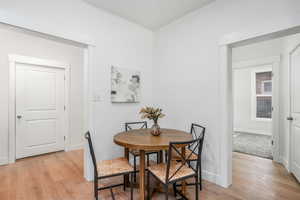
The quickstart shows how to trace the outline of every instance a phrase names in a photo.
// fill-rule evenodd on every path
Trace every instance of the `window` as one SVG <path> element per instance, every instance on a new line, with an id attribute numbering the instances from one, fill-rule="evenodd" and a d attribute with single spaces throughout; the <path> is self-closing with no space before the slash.
<path id="1" fill-rule="evenodd" d="M 262 81 L 262 87 L 261 85 L 262 89 L 262 93 L 265 94 L 272 94 L 272 81 L 270 80 L 265 80 L 267 81 Z"/>
<path id="2" fill-rule="evenodd" d="M 254 81 L 255 83 L 254 101 L 255 101 L 253 111 L 254 109 L 255 115 L 254 113 L 255 119 L 261 120 L 259 119 L 271 120 L 272 118 L 272 72 L 273 71 L 269 70 L 267 71 L 255 71 Z"/>

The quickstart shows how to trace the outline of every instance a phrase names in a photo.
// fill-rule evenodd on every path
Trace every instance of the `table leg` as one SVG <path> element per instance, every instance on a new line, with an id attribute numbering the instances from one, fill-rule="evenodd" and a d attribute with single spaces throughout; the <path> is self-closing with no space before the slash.
<path id="1" fill-rule="evenodd" d="M 139 179 L 139 184 L 140 184 L 139 188 L 140 192 L 140 196 L 139 198 L 140 200 L 144 200 L 145 198 L 145 152 L 144 150 L 140 150 L 140 162 Z"/>
<path id="2" fill-rule="evenodd" d="M 163 151 L 161 151 L 163 150 L 159 151 L 158 155 L 159 159 L 158 159 L 160 164 L 161 163 L 163 162 Z"/>
<path id="3" fill-rule="evenodd" d="M 128 187 L 130 186 L 129 181 L 129 175 L 124 175 L 124 178 L 125 186 Z M 124 148 L 124 156 L 129 162 L 129 149 L 128 148 Z"/>

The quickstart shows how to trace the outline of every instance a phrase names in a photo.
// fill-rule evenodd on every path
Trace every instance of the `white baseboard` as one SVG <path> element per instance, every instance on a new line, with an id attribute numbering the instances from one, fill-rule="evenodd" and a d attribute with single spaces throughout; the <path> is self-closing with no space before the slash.
<path id="1" fill-rule="evenodd" d="M 79 143 L 81 144 L 71 145 L 69 146 L 68 151 L 76 150 L 81 149 L 85 148 L 84 147 L 84 143 Z"/>
<path id="2" fill-rule="evenodd" d="M 286 168 L 288 172 L 290 172 L 289 167 L 289 163 L 287 159 L 281 156 L 280 157 L 279 159 L 281 164 Z"/>
<path id="3" fill-rule="evenodd" d="M 273 133 L 269 133 L 261 130 L 245 129 L 234 128 L 234 132 L 246 133 L 250 134 L 261 135 L 271 136 L 272 134 Z"/>
<path id="4" fill-rule="evenodd" d="M 7 165 L 8 163 L 8 158 L 6 157 L 0 157 L 0 165 Z"/>

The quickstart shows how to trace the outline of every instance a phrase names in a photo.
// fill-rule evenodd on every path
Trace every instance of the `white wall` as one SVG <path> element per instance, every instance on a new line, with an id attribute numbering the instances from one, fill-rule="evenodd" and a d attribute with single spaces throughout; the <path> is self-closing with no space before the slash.
<path id="1" fill-rule="evenodd" d="M 282 52 L 283 48 L 283 38 L 277 38 L 279 39 L 274 39 L 261 42 L 259 42 L 247 45 L 232 48 L 232 59 L 233 63 L 237 63 L 237 62 L 253 60 L 262 58 L 266 58 L 275 56 L 279 56 Z"/>
<path id="2" fill-rule="evenodd" d="M 234 130 L 239 132 L 243 132 L 259 134 L 272 135 L 272 123 L 269 121 L 256 120 L 252 119 L 252 109 L 251 102 L 252 95 L 251 78 L 251 74 L 253 70 L 261 68 L 253 66 L 255 67 L 237 68 L 233 69 L 234 110 Z M 281 56 L 283 49 L 283 38 L 278 38 L 280 39 L 275 39 L 243 46 L 236 47 L 232 49 L 232 56 L 233 66 L 240 62 L 249 61 L 277 56 Z"/>
<path id="3" fill-rule="evenodd" d="M 234 95 L 233 99 L 234 105 L 234 131 L 239 132 L 258 134 L 267 135 L 272 135 L 272 124 L 270 121 L 266 121 L 253 119 L 252 96 L 253 92 L 252 85 L 252 74 L 254 69 L 259 69 L 262 67 L 257 67 L 255 68 L 243 68 L 233 69 L 233 87 Z"/>
<path id="4" fill-rule="evenodd" d="M 83 48 L 77 45 L 75 46 L 42 38 L 38 36 L 34 36 L 28 32 L 22 31 L 0 24 L 0 65 L 1 69 L 0 78 L 1 82 L 0 87 L 0 125 L 0 157 L 4 164 L 8 159 L 8 97 L 9 69 L 8 54 L 14 54 L 28 56 L 44 59 L 54 60 L 70 64 L 70 126 L 70 148 L 77 148 L 83 145 L 83 91 Z"/>
<path id="5" fill-rule="evenodd" d="M 41 32 L 50 34 L 69 39 L 77 40 L 94 44 L 90 51 L 90 69 L 92 73 L 90 89 L 95 94 L 100 96 L 102 100 L 99 102 L 93 102 L 90 98 L 91 108 L 91 123 L 89 128 L 95 132 L 95 151 L 98 160 L 103 159 L 110 159 L 113 157 L 122 155 L 122 149 L 113 143 L 113 135 L 122 130 L 124 122 L 134 120 L 139 120 L 138 112 L 141 106 L 152 104 L 152 74 L 153 32 L 106 12 L 95 8 L 87 4 L 80 0 L 53 0 L 49 1 L 29 0 L 25 1 L 11 0 L 2 0 L 0 7 L 0 21 L 32 29 Z M 122 67 L 139 69 L 142 73 L 142 98 L 141 103 L 133 104 L 111 104 L 110 99 L 110 65 Z M 90 167 L 91 162 L 85 166 L 86 172 L 91 172 Z"/>
<path id="6" fill-rule="evenodd" d="M 255 0 L 250 1 L 246 0 L 217 0 L 217 1 L 163 28 L 156 34 L 155 57 L 154 69 L 155 73 L 154 81 L 155 101 L 160 106 L 165 109 L 167 116 L 163 121 L 163 126 L 170 126 L 183 129 L 187 129 L 191 122 L 197 122 L 203 124 L 208 127 L 204 149 L 203 161 L 204 167 L 204 173 L 206 177 L 213 181 L 222 182 L 224 177 L 219 177 L 221 170 L 221 166 L 225 163 L 220 163 L 221 156 L 227 153 L 221 151 L 220 146 L 222 141 L 220 139 L 227 131 L 220 128 L 221 121 L 220 90 L 220 78 L 219 41 L 226 35 L 233 33 L 232 35 L 239 35 L 272 31 L 287 27 L 291 24 L 296 23 L 300 18 L 300 1 L 294 0 L 267 0 L 263 1 Z M 227 185 L 224 182 L 220 184 Z"/>

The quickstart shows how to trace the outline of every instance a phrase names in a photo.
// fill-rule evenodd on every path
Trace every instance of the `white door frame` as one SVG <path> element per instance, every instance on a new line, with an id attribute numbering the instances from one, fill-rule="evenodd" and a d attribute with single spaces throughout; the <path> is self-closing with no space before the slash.
<path id="1" fill-rule="evenodd" d="M 218 184 L 224 187 L 229 187 L 232 183 L 232 145 L 233 123 L 233 100 L 232 77 L 232 47 L 242 44 L 267 40 L 285 36 L 297 33 L 299 33 L 300 27 L 300 23 L 298 22 L 292 24 L 286 25 L 279 28 L 278 27 L 274 29 L 264 30 L 262 32 L 244 33 L 235 33 L 226 35 L 221 38 L 219 44 L 220 59 L 219 84 L 220 93 L 219 112 L 220 120 L 219 129 L 220 137 L 219 141 L 220 149 L 219 154 L 220 158 L 219 163 L 219 178 Z"/>
<path id="2" fill-rule="evenodd" d="M 8 153 L 9 157 L 9 163 L 14 163 L 16 159 L 16 64 L 28 64 L 47 67 L 54 68 L 64 69 L 65 81 L 65 106 L 66 108 L 64 114 L 64 121 L 65 127 L 64 125 L 65 147 L 65 151 L 69 151 L 68 150 L 70 146 L 69 127 L 69 99 L 70 77 L 70 68 L 69 64 L 64 63 L 56 61 L 50 60 L 41 59 L 37 58 L 18 55 L 8 55 L 9 63 L 9 137 L 8 135 L 9 141 L 8 143 L 9 145 Z"/>
<path id="3" fill-rule="evenodd" d="M 267 119 L 266 121 L 271 121 L 272 125 L 272 138 L 274 143 L 272 148 L 273 152 L 273 160 L 276 162 L 280 162 L 280 154 L 279 150 L 280 146 L 279 137 L 279 78 L 280 74 L 279 72 L 280 60 L 281 60 L 280 56 L 271 56 L 273 57 L 268 57 L 238 62 L 232 64 L 232 70 L 236 69 L 247 68 L 251 68 L 256 67 L 262 65 L 272 65 L 272 71 L 273 75 L 272 82 L 272 103 L 273 109 L 272 116 L 272 120 Z M 251 107 L 254 107 L 255 102 L 253 101 L 253 97 L 251 94 Z M 252 72 L 251 77 L 255 73 L 259 71 L 267 71 L 264 69 L 260 70 L 256 70 Z M 251 90 L 255 90 L 255 86 L 252 81 L 251 86 Z M 255 120 L 256 120 L 254 115 L 250 117 Z"/>

